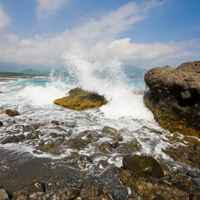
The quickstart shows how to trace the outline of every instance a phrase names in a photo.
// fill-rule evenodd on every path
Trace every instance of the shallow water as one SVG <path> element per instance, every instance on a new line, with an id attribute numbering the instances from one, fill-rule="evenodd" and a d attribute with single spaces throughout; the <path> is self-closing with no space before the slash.
<path id="1" fill-rule="evenodd" d="M 61 159 L 72 156 L 76 153 L 83 156 L 88 156 L 92 158 L 92 163 L 86 165 L 82 169 L 87 169 L 93 165 L 97 165 L 103 160 L 114 164 L 119 168 L 122 164 L 122 156 L 133 151 L 126 144 L 132 144 L 137 147 L 132 153 L 147 154 L 153 156 L 158 159 L 166 161 L 168 163 L 173 163 L 174 167 L 179 167 L 180 163 L 175 161 L 164 151 L 174 145 L 185 145 L 183 139 L 171 139 L 174 137 L 170 133 L 163 129 L 155 122 L 151 113 L 143 104 L 143 97 L 144 89 L 133 88 L 130 90 L 119 87 L 113 87 L 113 92 L 110 91 L 111 87 L 109 86 L 109 90 L 105 92 L 101 91 L 109 100 L 109 103 L 99 109 L 95 109 L 79 112 L 67 109 L 54 105 L 53 101 L 58 98 L 65 96 L 69 90 L 77 86 L 77 83 L 53 77 L 36 77 L 32 78 L 20 78 L 13 80 L 0 81 L 0 106 L 2 109 L 11 108 L 18 110 L 21 115 L 11 118 L 4 114 L 1 114 L 1 120 L 5 126 L 0 128 L 0 139 L 1 143 L 0 148 L 11 150 L 17 152 L 17 155 L 28 153 L 35 157 L 39 157 L 55 159 Z M 123 139 L 117 148 L 111 148 L 106 146 L 106 153 L 99 150 L 102 144 L 110 143 L 113 144 L 113 138 L 101 132 L 105 126 L 111 127 L 117 130 Z M 75 138 L 81 137 L 84 141 L 88 134 L 83 135 L 83 131 L 93 131 L 92 135 L 98 139 L 89 142 L 81 148 L 68 145 Z M 58 146 L 59 150 L 55 152 L 49 151 L 43 148 L 40 148 L 41 144 L 44 145 L 54 144 L 61 141 Z M 9 136 L 18 136 L 23 135 L 24 138 L 19 141 L 2 142 Z M 31 134 L 38 133 L 35 139 Z M 51 123 L 58 120 L 59 124 Z M 33 128 L 36 124 L 37 128 Z"/>

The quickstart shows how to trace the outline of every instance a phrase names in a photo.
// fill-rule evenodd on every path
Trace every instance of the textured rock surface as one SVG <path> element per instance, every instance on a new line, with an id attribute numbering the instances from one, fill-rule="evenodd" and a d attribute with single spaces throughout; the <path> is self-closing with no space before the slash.
<path id="1" fill-rule="evenodd" d="M 148 176 L 152 177 L 159 178 L 163 177 L 164 175 L 162 168 L 158 162 L 152 157 L 148 156 L 136 155 L 132 156 L 125 156 L 123 159 L 123 167 L 131 171 L 137 175 L 142 176 Z"/>
<path id="2" fill-rule="evenodd" d="M 167 129 L 173 132 L 177 131 L 187 135 L 191 135 L 200 136 L 200 61 L 195 62 L 187 63 L 182 64 L 176 68 L 173 68 L 168 66 L 159 68 L 155 68 L 147 72 L 145 76 L 145 81 L 150 90 L 145 94 L 145 103 L 148 107 L 154 114 L 155 118 L 160 124 L 162 127 Z"/>
<path id="3" fill-rule="evenodd" d="M 107 103 L 106 99 L 102 96 L 98 94 L 93 92 L 89 92 L 84 90 L 80 88 L 76 88 L 69 91 L 69 96 L 55 100 L 54 103 L 61 106 L 71 109 L 79 111 L 92 108 L 97 108 Z"/>
<path id="4" fill-rule="evenodd" d="M 5 111 L 5 115 L 6 114 L 11 117 L 14 117 L 20 115 L 20 113 L 18 111 L 10 109 L 6 109 Z"/>

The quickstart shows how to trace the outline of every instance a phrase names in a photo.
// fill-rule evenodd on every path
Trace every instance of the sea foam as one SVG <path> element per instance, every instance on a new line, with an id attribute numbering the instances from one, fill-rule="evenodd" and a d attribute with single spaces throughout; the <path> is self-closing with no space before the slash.
<path id="1" fill-rule="evenodd" d="M 140 94 L 134 94 L 133 91 L 136 88 L 130 88 L 126 81 L 126 76 L 122 69 L 122 63 L 115 59 L 112 60 L 105 63 L 99 62 L 95 60 L 93 62 L 83 56 L 67 53 L 65 56 L 66 64 L 68 66 L 68 70 L 72 72 L 73 76 L 77 79 L 80 86 L 81 87 L 87 90 L 91 90 L 104 95 L 108 99 L 109 103 L 101 108 L 101 111 L 103 111 L 106 117 L 112 118 L 116 118 L 123 117 L 127 116 L 139 119 L 143 119 L 152 120 L 153 118 L 151 113 L 144 105 L 143 100 L 143 96 Z"/>

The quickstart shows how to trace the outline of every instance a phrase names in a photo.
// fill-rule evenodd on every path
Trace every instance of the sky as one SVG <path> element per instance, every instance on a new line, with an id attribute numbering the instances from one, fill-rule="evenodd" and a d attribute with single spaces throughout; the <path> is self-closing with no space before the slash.
<path id="1" fill-rule="evenodd" d="M 0 0 L 0 69 L 6 66 L 12 66 L 13 69 L 19 66 L 28 67 L 53 67 L 58 68 L 67 65 L 74 64 L 71 59 L 84 60 L 90 63 L 96 63 L 103 65 L 110 63 L 114 60 L 126 65 L 149 68 L 162 65 L 176 65 L 185 61 L 200 60 L 200 0 L 97 0 Z"/>

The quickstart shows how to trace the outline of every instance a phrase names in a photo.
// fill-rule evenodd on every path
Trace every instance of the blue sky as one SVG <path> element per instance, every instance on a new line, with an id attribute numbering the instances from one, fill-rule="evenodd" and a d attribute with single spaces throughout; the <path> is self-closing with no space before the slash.
<path id="1" fill-rule="evenodd" d="M 131 63 L 146 67 L 147 64 L 175 64 L 188 59 L 198 59 L 199 54 L 200 26 L 200 0 L 145 0 L 100 0 L 18 0 L 0 0 L 0 53 L 3 52 L 0 58 L 0 63 L 10 63 L 18 65 L 65 65 L 67 58 L 66 54 L 63 59 L 64 52 L 78 52 L 82 51 L 81 57 L 87 57 L 91 62 L 96 58 L 100 63 L 102 59 L 106 60 L 105 55 L 101 55 L 96 47 L 102 46 L 113 59 L 119 57 L 120 62 Z M 85 55 L 86 51 L 90 52 L 95 46 L 94 55 Z M 55 56 L 53 61 L 49 62 L 51 55 Z M 124 48 L 126 53 L 119 51 Z M 105 21 L 107 16 L 109 23 Z M 176 52 L 176 58 L 172 56 Z M 56 48 L 59 52 L 54 52 Z M 161 54 L 158 53 L 161 48 Z M 96 28 L 99 24 L 100 28 Z M 107 46 L 105 45 L 106 40 Z"/>

